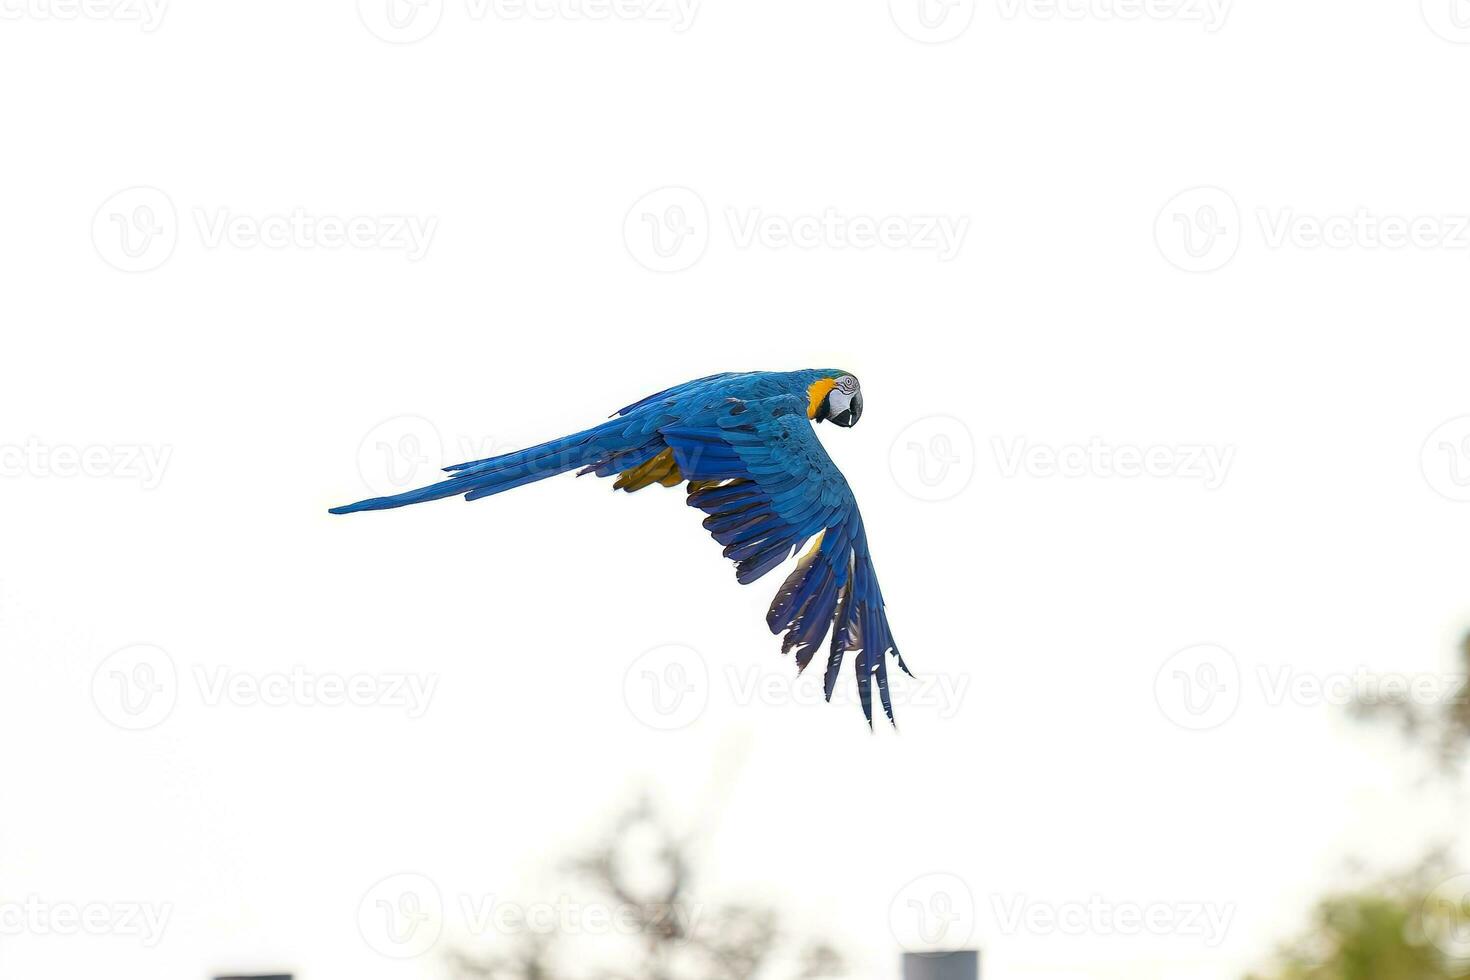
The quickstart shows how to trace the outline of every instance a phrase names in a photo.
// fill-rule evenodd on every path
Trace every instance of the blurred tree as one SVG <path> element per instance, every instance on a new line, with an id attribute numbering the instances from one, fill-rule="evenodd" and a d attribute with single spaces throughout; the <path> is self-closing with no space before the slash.
<path id="1" fill-rule="evenodd" d="M 1438 891 L 1444 868 L 1438 855 L 1410 873 L 1363 888 L 1329 896 L 1316 906 L 1306 932 L 1279 950 L 1270 971 L 1250 976 L 1247 980 L 1463 980 L 1470 977 L 1470 949 L 1470 913 L 1461 896 Z"/>
<path id="2" fill-rule="evenodd" d="M 453 973 L 464 980 L 816 980 L 841 976 L 845 971 L 839 954 L 827 943 L 792 936 L 781 926 L 778 913 L 769 907 L 734 904 L 709 907 L 691 900 L 691 846 L 673 832 L 646 799 L 620 816 L 607 836 L 589 852 L 568 862 L 572 873 L 589 887 L 588 905 L 604 906 L 628 920 L 636 947 L 631 954 L 610 941 L 595 965 L 580 961 L 574 969 L 567 962 L 587 959 L 582 946 L 571 956 L 566 937 L 553 930 L 521 934 L 510 949 L 479 953 L 457 952 L 450 957 Z"/>
<path id="3" fill-rule="evenodd" d="M 1363 888 L 1331 895 L 1317 904 L 1305 933 L 1278 951 L 1271 970 L 1248 980 L 1470 980 L 1470 876 L 1449 874 L 1447 855 L 1437 851 L 1412 871 Z M 1355 701 L 1351 710 L 1360 720 L 1392 722 L 1407 741 L 1428 751 L 1447 777 L 1462 773 L 1470 756 L 1470 637 L 1466 635 L 1458 650 L 1462 670 L 1446 696 L 1429 705 L 1417 702 L 1409 690 Z"/>
<path id="4" fill-rule="evenodd" d="M 1352 706 L 1353 714 L 1364 720 L 1383 720 L 1395 723 L 1407 740 L 1425 746 L 1448 773 L 1460 770 L 1470 756 L 1470 633 L 1460 643 L 1459 654 L 1461 669 L 1458 684 L 1451 694 L 1441 702 L 1427 706 L 1415 703 L 1407 692 L 1381 696 L 1372 700 L 1358 699 Z"/>

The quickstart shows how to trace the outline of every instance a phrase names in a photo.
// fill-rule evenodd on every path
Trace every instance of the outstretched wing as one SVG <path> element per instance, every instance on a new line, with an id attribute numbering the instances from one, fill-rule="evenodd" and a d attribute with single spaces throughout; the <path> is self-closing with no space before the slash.
<path id="1" fill-rule="evenodd" d="M 825 696 L 830 700 L 845 653 L 852 652 L 862 707 L 871 726 L 873 681 L 887 718 L 894 721 L 885 660 L 890 653 L 907 674 L 889 628 L 860 513 L 846 480 L 826 453 L 807 418 L 805 400 L 790 394 L 751 400 L 730 399 L 695 425 L 677 424 L 659 429 L 681 474 L 690 481 L 689 504 L 707 513 L 704 525 L 736 564 L 740 583 L 753 582 L 784 561 L 809 538 L 818 538 L 777 592 L 766 618 L 773 633 L 785 633 L 783 652 L 795 651 L 798 668 L 804 670 L 830 631 L 832 635 L 825 677 Z"/>

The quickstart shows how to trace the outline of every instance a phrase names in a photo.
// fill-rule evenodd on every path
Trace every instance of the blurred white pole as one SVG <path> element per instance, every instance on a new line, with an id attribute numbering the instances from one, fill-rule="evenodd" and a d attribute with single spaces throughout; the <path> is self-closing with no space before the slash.
<path id="1" fill-rule="evenodd" d="M 979 951 L 969 950 L 943 953 L 905 953 L 903 959 L 903 980 L 979 980 Z"/>

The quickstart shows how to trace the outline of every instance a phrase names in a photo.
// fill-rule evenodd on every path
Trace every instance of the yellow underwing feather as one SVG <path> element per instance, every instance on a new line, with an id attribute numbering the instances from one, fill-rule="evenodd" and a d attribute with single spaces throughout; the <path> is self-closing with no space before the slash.
<path id="1" fill-rule="evenodd" d="M 622 472 L 615 483 L 613 488 L 634 492 L 656 483 L 669 487 L 676 486 L 685 480 L 676 463 L 671 449 L 666 449 L 646 462 Z"/>

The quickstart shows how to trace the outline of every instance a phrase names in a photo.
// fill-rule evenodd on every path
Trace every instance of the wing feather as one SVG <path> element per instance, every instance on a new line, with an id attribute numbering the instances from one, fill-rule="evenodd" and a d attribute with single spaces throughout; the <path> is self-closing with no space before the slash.
<path id="1" fill-rule="evenodd" d="M 747 584 L 768 573 L 814 536 L 818 538 L 778 589 L 766 616 L 772 633 L 783 634 L 783 653 L 794 652 L 799 671 L 804 669 L 831 632 L 823 693 L 830 701 L 845 654 L 852 653 L 864 717 L 872 724 L 873 685 L 886 718 L 894 721 L 886 661 L 891 654 L 907 672 L 893 640 L 868 550 L 862 519 L 848 484 L 818 441 L 800 397 L 779 395 L 761 399 L 731 399 L 713 415 L 712 425 L 675 424 L 659 430 L 681 471 L 690 481 L 720 481 L 690 490 L 687 503 L 706 512 L 704 526 L 737 564 L 737 580 Z"/>

